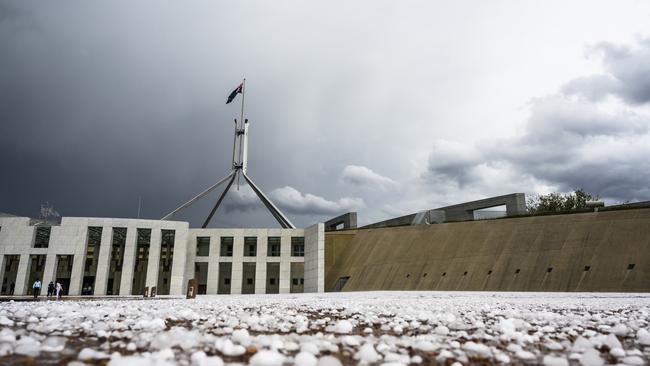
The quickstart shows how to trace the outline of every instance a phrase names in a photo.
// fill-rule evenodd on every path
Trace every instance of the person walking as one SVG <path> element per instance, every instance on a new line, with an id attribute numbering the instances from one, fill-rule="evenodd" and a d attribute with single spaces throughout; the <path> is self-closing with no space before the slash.
<path id="1" fill-rule="evenodd" d="M 48 284 L 48 288 L 47 297 L 54 296 L 55 289 L 55 285 L 53 281 L 52 281 Z"/>
<path id="2" fill-rule="evenodd" d="M 56 285 L 56 294 L 57 300 L 60 300 L 62 294 L 63 288 L 60 282 L 57 282 Z"/>
<path id="3" fill-rule="evenodd" d="M 35 282 L 33 284 L 33 291 L 34 299 L 36 300 L 38 297 L 40 293 L 41 287 L 41 283 L 39 279 L 37 278 Z"/>

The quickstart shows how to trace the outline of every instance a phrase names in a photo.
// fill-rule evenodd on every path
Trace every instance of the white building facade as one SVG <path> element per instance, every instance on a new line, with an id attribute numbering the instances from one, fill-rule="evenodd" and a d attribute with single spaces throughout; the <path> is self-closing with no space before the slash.
<path id="1" fill-rule="evenodd" d="M 305 229 L 192 229 L 187 222 L 156 220 L 101 218 L 81 218 L 63 217 L 59 225 L 36 224 L 28 217 L 0 217 L 0 295 L 18 296 L 32 294 L 32 284 L 37 278 L 43 283 L 42 296 L 51 281 L 63 283 L 65 294 L 96 296 L 142 296 L 145 289 L 155 287 L 158 295 L 185 295 L 189 280 L 195 278 L 198 285 L 197 294 L 256 294 L 324 291 L 324 226 L 321 222 Z"/>

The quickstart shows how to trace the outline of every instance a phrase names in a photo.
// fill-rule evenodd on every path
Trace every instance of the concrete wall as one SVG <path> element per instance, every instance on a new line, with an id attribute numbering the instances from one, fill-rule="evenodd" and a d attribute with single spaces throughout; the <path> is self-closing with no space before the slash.
<path id="1" fill-rule="evenodd" d="M 628 210 L 564 215 L 544 216 L 372 229 L 363 229 L 325 233 L 326 258 L 325 291 L 331 291 L 337 279 L 344 276 L 351 276 L 342 291 L 371 290 L 477 290 L 500 291 L 599 291 L 650 292 L 650 209 Z M 634 269 L 628 270 L 629 264 L 634 264 Z"/>

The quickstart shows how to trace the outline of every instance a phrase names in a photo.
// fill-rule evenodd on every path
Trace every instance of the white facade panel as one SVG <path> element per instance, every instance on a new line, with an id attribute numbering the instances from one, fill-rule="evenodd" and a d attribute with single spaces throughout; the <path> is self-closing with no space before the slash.
<path id="1" fill-rule="evenodd" d="M 102 227 L 101 239 L 96 257 L 96 271 L 93 291 L 96 296 L 106 295 L 110 270 L 114 228 L 126 228 L 126 240 L 121 272 L 120 296 L 131 295 L 134 281 L 134 268 L 137 257 L 137 229 L 151 229 L 151 237 L 145 284 L 150 288 L 158 285 L 160 265 L 162 230 L 174 230 L 174 248 L 170 284 L 170 295 L 185 295 L 188 280 L 194 277 L 195 262 L 204 262 L 208 264 L 206 293 L 217 294 L 219 286 L 219 262 L 233 262 L 230 277 L 231 294 L 239 294 L 242 290 L 242 262 L 256 262 L 254 292 L 260 294 L 266 293 L 267 283 L 267 263 L 280 263 L 279 293 L 289 293 L 291 286 L 291 262 L 305 262 L 305 291 L 323 291 L 324 275 L 324 239 L 323 224 L 318 224 L 306 229 L 190 229 L 187 222 L 152 220 L 100 218 L 63 218 L 60 225 L 52 225 L 48 248 L 33 248 L 37 226 L 31 225 L 28 217 L 0 217 L 0 243 L 1 275 L 4 279 L 5 255 L 20 255 L 14 286 L 14 295 L 24 295 L 32 285 L 29 281 L 30 255 L 46 255 L 43 273 L 43 295 L 48 282 L 56 280 L 57 262 L 61 255 L 73 255 L 69 295 L 81 295 L 87 251 L 89 227 Z M 291 237 L 304 237 L 305 257 L 292 257 Z M 209 255 L 205 257 L 196 257 L 197 237 L 210 237 Z M 257 238 L 257 256 L 244 256 L 244 238 L 248 236 Z M 268 237 L 280 237 L 280 256 L 268 256 Z M 222 237 L 233 237 L 233 252 L 231 257 L 220 251 Z"/>

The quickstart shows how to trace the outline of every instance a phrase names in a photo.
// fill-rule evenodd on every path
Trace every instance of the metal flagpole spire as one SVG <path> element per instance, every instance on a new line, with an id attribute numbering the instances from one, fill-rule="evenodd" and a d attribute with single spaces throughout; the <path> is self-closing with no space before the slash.
<path id="1" fill-rule="evenodd" d="M 240 146 L 239 153 L 239 159 L 240 163 L 243 163 L 242 156 L 243 155 L 242 150 L 242 142 L 241 135 L 245 133 L 244 128 L 244 114 L 245 92 L 245 84 L 246 80 L 247 79 L 243 78 L 241 91 L 242 96 L 241 101 L 241 110 L 239 123 L 241 126 L 240 132 L 239 136 L 240 136 L 239 142 Z M 239 190 L 240 184 L 240 174 L 238 171 L 237 178 L 237 190 Z"/>
<path id="2" fill-rule="evenodd" d="M 205 196 L 224 182 L 228 181 L 226 187 L 219 197 L 202 226 L 205 229 L 237 178 L 237 189 L 239 189 L 239 182 L 241 175 L 244 179 L 282 227 L 285 228 L 296 228 L 288 219 L 270 200 L 252 180 L 247 174 L 248 140 L 248 119 L 244 119 L 245 91 L 245 84 L 246 80 L 245 77 L 239 87 L 230 94 L 226 103 L 227 105 L 235 98 L 238 93 L 242 93 L 240 120 L 234 119 L 235 129 L 233 143 L 233 149 L 231 170 L 229 174 L 216 183 L 182 205 L 163 217 L 161 220 L 165 220 L 170 218 L 179 211 L 188 207 L 201 198 Z"/>

